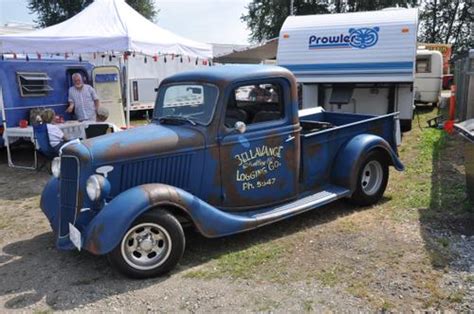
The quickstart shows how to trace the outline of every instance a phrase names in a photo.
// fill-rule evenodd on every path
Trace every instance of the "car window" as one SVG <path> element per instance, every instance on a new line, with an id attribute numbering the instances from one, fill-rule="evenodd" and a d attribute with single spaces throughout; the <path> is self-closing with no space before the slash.
<path id="1" fill-rule="evenodd" d="M 218 96 L 218 89 L 216 86 L 208 84 L 176 84 L 160 88 L 156 104 L 154 116 L 156 119 L 169 118 L 178 118 L 186 120 L 190 120 L 198 124 L 208 125 L 212 119 Z"/>
<path id="2" fill-rule="evenodd" d="M 234 126 L 237 120 L 249 125 L 283 119 L 284 115 L 282 96 L 282 90 L 279 84 L 271 83 L 262 83 L 260 84 L 255 84 L 242 86 L 235 88 L 231 96 L 227 105 L 225 119 L 225 125 L 230 128 Z"/>

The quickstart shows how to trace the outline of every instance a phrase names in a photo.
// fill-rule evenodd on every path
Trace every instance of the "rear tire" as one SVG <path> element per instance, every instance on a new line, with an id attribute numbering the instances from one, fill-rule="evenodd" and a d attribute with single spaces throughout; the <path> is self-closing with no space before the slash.
<path id="1" fill-rule="evenodd" d="M 382 152 L 374 150 L 368 153 L 365 157 L 358 171 L 357 178 L 357 184 L 355 192 L 352 195 L 350 201 L 358 205 L 365 206 L 377 203 L 382 197 L 387 186 L 389 174 L 388 163 L 386 156 Z"/>
<path id="2" fill-rule="evenodd" d="M 154 277 L 167 273 L 174 268 L 181 258 L 183 254 L 185 246 L 185 236 L 181 225 L 175 217 L 165 210 L 155 209 L 147 212 L 140 216 L 125 233 L 120 242 L 107 256 L 109 261 L 114 268 L 127 277 L 139 279 Z"/>

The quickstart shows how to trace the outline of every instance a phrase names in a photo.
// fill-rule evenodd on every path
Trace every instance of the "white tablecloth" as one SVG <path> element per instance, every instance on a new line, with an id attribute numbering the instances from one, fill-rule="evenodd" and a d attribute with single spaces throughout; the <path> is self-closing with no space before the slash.
<path id="1" fill-rule="evenodd" d="M 67 140 L 78 139 L 85 139 L 86 137 L 85 129 L 91 124 L 108 124 L 112 128 L 114 132 L 120 131 L 121 130 L 111 123 L 103 122 L 98 122 L 86 121 L 82 122 L 74 121 L 70 121 L 60 124 L 56 124 L 63 132 Z M 10 127 L 5 130 L 3 136 L 5 141 L 8 141 L 8 143 L 12 143 L 16 141 L 20 138 L 26 138 L 33 142 L 34 142 L 34 132 L 32 126 L 29 126 L 25 128 L 15 127 Z"/>

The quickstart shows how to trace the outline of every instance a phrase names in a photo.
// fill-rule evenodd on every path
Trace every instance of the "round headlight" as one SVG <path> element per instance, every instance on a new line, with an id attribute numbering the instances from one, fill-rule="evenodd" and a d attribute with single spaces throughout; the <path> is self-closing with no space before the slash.
<path id="1" fill-rule="evenodd" d="M 101 180 L 102 176 L 98 175 L 93 175 L 88 178 L 88 179 L 86 183 L 86 188 L 87 194 L 90 200 L 95 201 L 96 201 L 100 198 L 102 190 L 101 184 Z"/>
<path id="2" fill-rule="evenodd" d="M 61 167 L 61 162 L 60 157 L 56 157 L 52 160 L 51 167 L 51 171 L 54 177 L 59 178 L 60 174 Z"/>

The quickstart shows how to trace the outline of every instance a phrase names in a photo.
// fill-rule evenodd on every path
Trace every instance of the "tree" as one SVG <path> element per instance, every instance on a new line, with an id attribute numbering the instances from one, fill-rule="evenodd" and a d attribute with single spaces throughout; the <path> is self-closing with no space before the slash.
<path id="1" fill-rule="evenodd" d="M 290 16 L 290 10 L 291 0 L 253 0 L 247 7 L 248 13 L 241 16 L 241 20 L 245 22 L 251 31 L 251 41 L 258 42 L 278 37 L 281 27 L 287 16 Z M 295 15 L 303 15 L 329 13 L 327 5 L 316 0 L 293 0 L 293 9 Z"/>
<path id="2" fill-rule="evenodd" d="M 70 18 L 78 13 L 94 1 L 92 0 L 28 0 L 28 8 L 31 13 L 36 13 L 39 18 L 35 21 L 39 27 L 45 27 L 59 23 Z M 155 8 L 153 0 L 126 0 L 127 3 L 146 18 L 153 21 L 159 11 Z"/>
<path id="3" fill-rule="evenodd" d="M 419 33 L 418 40 L 425 43 L 441 43 L 452 44 L 452 50 L 454 56 L 461 54 L 470 48 L 474 47 L 474 3 L 470 0 L 455 0 L 451 1 L 433 0 L 422 4 L 421 8 Z"/>
<path id="4" fill-rule="evenodd" d="M 374 1 L 366 0 L 347 0 L 345 6 L 343 6 L 346 12 L 351 12 L 368 11 L 379 10 L 390 7 L 413 7 L 417 5 L 417 0 L 378 0 Z"/>

